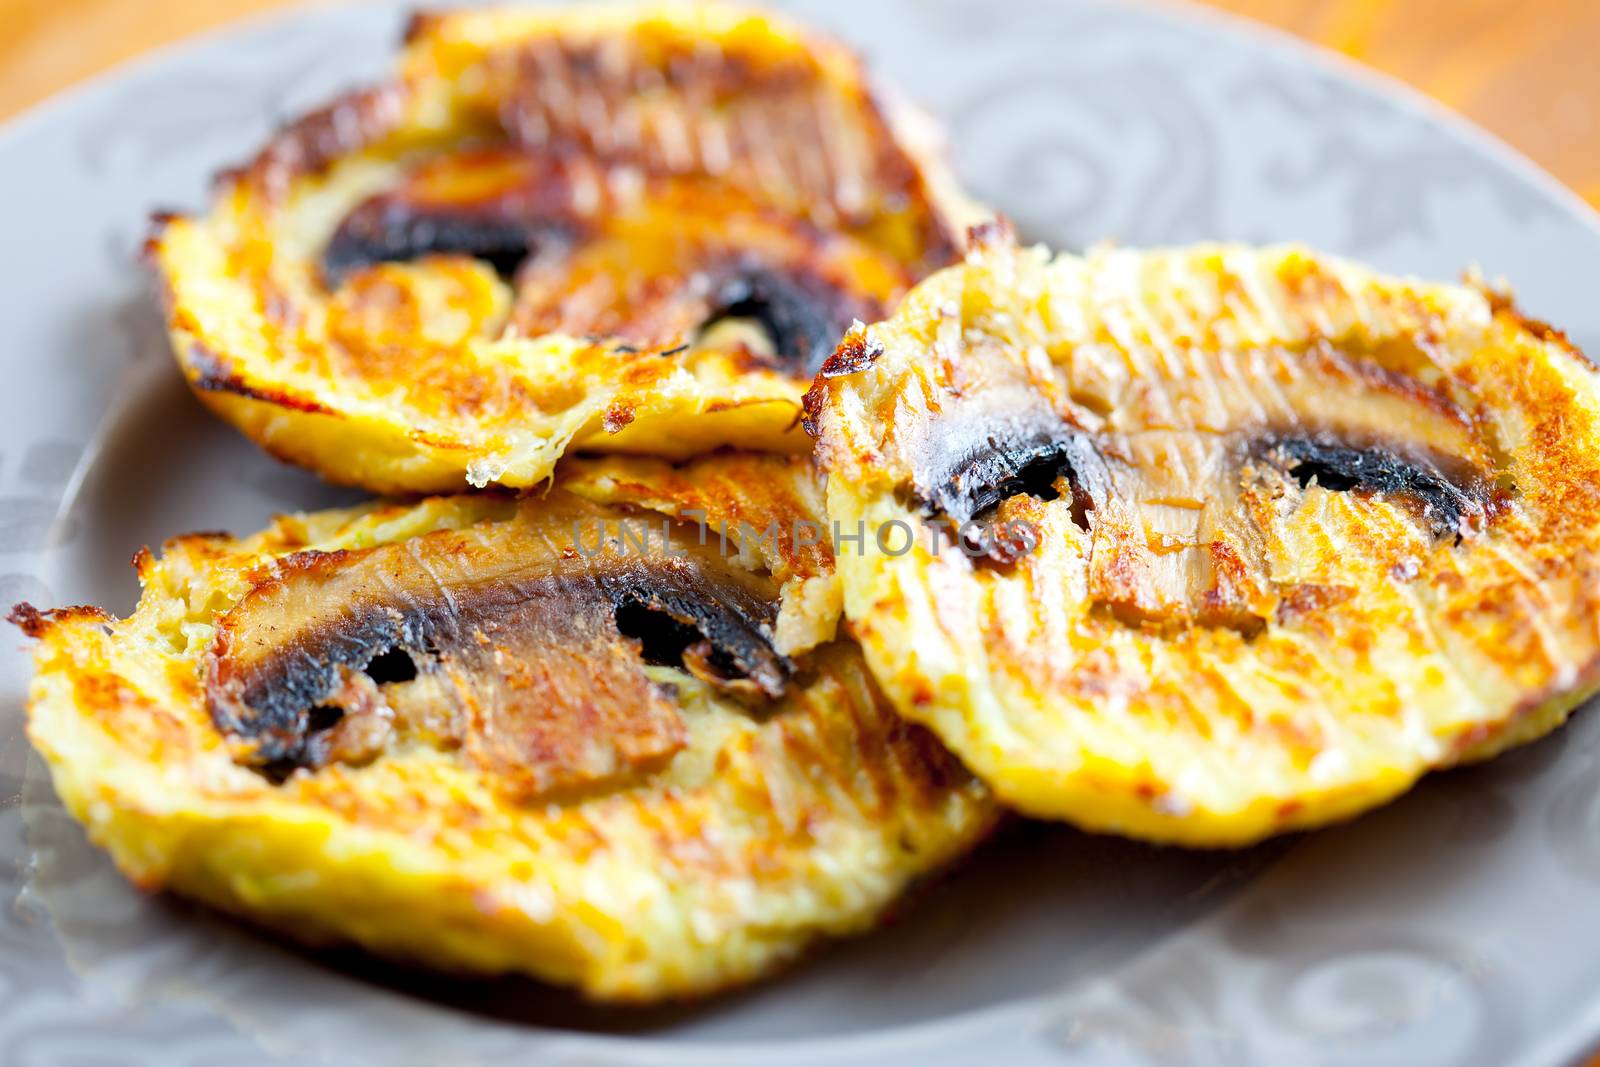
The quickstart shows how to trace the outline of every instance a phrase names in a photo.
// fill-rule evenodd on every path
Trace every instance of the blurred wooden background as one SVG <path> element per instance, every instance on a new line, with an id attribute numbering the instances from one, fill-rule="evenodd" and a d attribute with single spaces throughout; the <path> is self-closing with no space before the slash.
<path id="1" fill-rule="evenodd" d="M 1533 158 L 1593 203 L 1600 205 L 1600 40 L 1600 0 L 1200 0 L 1275 25 L 1404 79 L 1483 125 Z M 285 0 L 3 0 L 5 22 L 0 31 L 0 120 L 87 76 L 148 49 L 253 12 L 284 5 Z"/>

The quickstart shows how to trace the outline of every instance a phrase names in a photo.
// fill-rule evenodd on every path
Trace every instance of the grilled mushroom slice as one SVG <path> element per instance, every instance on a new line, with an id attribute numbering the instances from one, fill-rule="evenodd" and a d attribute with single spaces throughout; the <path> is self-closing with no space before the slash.
<path id="1" fill-rule="evenodd" d="M 1503 296 L 1482 289 L 1389 278 L 1296 248 L 1213 247 L 1144 253 L 1110 250 L 1052 261 L 992 233 L 981 253 L 915 288 L 892 320 L 855 332 L 825 367 L 807 401 L 837 523 L 966 526 L 962 539 L 920 537 L 902 554 L 891 537 L 840 557 L 847 613 L 878 678 L 905 716 L 928 725 L 1007 801 L 1029 813 L 1154 840 L 1223 846 L 1347 816 L 1397 795 L 1427 770 L 1486 757 L 1555 728 L 1600 681 L 1600 381 L 1593 366 L 1552 329 L 1523 319 Z"/>
<path id="2" fill-rule="evenodd" d="M 818 936 L 863 930 L 907 883 L 979 840 L 998 815 L 987 793 L 923 729 L 903 722 L 877 691 L 855 645 L 827 639 L 831 555 L 825 541 L 751 535 L 796 515 L 818 523 L 816 475 L 802 458 L 722 456 L 680 468 L 641 460 L 574 465 L 542 500 L 456 496 L 283 518 L 249 539 L 194 535 L 138 560 L 145 591 L 135 615 L 119 621 L 87 607 L 46 613 L 22 605 L 12 616 L 38 641 L 28 727 L 65 803 L 138 885 L 172 889 L 319 942 L 340 940 L 453 969 L 526 972 L 606 999 L 643 1000 L 715 990 L 774 970 Z"/>
<path id="3" fill-rule="evenodd" d="M 794 667 L 770 645 L 778 590 L 697 543 L 692 530 L 651 523 L 627 542 L 609 510 L 558 497 L 517 521 L 448 530 L 363 550 L 296 553 L 275 561 L 240 602 L 218 616 L 206 664 L 207 695 L 218 730 L 242 744 L 245 761 L 275 773 L 323 765 L 338 754 L 340 728 L 348 716 L 378 717 L 358 730 L 370 743 L 395 730 L 460 747 L 472 765 L 520 800 L 613 784 L 666 764 L 687 742 L 681 715 L 647 673 L 648 664 L 678 667 L 713 685 L 771 699 L 782 697 Z"/>
<path id="4" fill-rule="evenodd" d="M 175 355 L 199 398 L 274 454 L 340 481 L 389 492 L 447 492 L 494 483 L 518 488 L 538 485 L 568 448 L 687 457 L 727 444 L 794 453 L 810 446 L 796 421 L 801 393 L 852 321 L 880 319 L 920 276 L 957 258 L 963 228 L 976 214 L 934 159 L 926 120 L 877 99 L 854 56 L 784 20 L 719 6 L 459 11 L 416 19 L 391 83 L 341 99 L 280 132 L 250 164 L 224 177 L 209 215 L 161 218 L 149 251 L 163 279 Z"/>

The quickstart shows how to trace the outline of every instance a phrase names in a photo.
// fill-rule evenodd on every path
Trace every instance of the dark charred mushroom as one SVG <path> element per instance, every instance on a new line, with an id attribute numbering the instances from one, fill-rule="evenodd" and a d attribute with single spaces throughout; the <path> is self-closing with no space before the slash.
<path id="1" fill-rule="evenodd" d="M 401 186 L 363 201 L 344 218 L 325 247 L 321 261 L 324 283 L 334 289 L 352 271 L 378 263 L 411 261 L 431 255 L 463 255 L 483 260 L 508 279 L 530 255 L 568 244 L 575 228 L 567 180 L 559 169 L 506 150 L 479 149 L 438 158 L 409 175 Z"/>
<path id="2" fill-rule="evenodd" d="M 643 549 L 598 535 L 607 513 L 569 501 L 546 500 L 514 520 L 437 533 L 357 552 L 304 553 L 284 559 L 220 620 L 208 661 L 207 687 L 213 718 L 246 763 L 279 778 L 292 770 L 375 753 L 392 731 L 460 748 L 510 795 L 523 799 L 614 782 L 660 766 L 685 744 L 687 730 L 669 694 L 645 675 L 645 664 L 675 665 L 745 700 L 778 698 L 794 668 L 767 642 L 777 603 L 772 583 L 696 546 L 692 531 L 666 544 L 659 528 Z"/>
<path id="3" fill-rule="evenodd" d="M 719 322 L 742 320 L 757 324 L 770 342 L 774 366 L 800 377 L 812 378 L 826 361 L 852 321 L 858 318 L 870 321 L 881 316 L 876 303 L 845 294 L 823 280 L 799 270 L 785 271 L 758 266 L 737 266 L 722 273 L 711 296 L 710 308 L 701 331 L 703 336 Z"/>
<path id="4" fill-rule="evenodd" d="M 598 577 L 613 608 L 616 625 L 623 635 L 638 640 L 646 663 L 682 667 L 705 679 L 732 683 L 743 679 L 761 695 L 769 699 L 781 696 L 791 669 L 775 652 L 763 631 L 775 618 L 771 600 L 757 599 L 748 589 L 733 584 L 714 590 L 704 569 L 673 566 L 642 573 L 638 570 Z"/>
<path id="5" fill-rule="evenodd" d="M 1424 521 L 1437 537 L 1460 534 L 1471 516 L 1482 512 L 1481 486 L 1469 483 L 1464 488 L 1442 472 L 1443 464 L 1424 459 L 1408 459 L 1380 446 L 1357 447 L 1323 436 L 1277 438 L 1266 443 L 1265 454 L 1304 488 L 1312 483 L 1333 491 L 1389 494 L 1409 499 L 1419 507 Z"/>
<path id="6" fill-rule="evenodd" d="M 961 403 L 933 422 L 915 472 L 913 492 L 929 515 L 943 515 L 958 529 L 984 523 L 1005 499 L 1025 494 L 1049 501 L 1060 498 L 1063 481 L 1071 498 L 1074 522 L 1088 530 L 1089 514 L 1110 491 L 1111 481 L 1105 463 L 1088 435 L 1029 398 L 1017 398 L 1016 404 L 1006 402 L 1011 391 L 1000 389 Z M 989 539 L 989 554 L 1004 562 L 1000 542 Z"/>
<path id="7" fill-rule="evenodd" d="M 520 225 L 511 220 L 487 214 L 476 216 L 410 210 L 404 205 L 369 200 L 346 218 L 329 242 L 322 259 L 323 274 L 329 288 L 336 287 L 349 272 L 381 262 L 404 262 L 432 255 L 464 255 L 483 260 L 504 277 L 510 277 L 534 249 L 540 235 L 536 228 Z M 559 236 L 559 230 L 547 229 L 549 236 Z"/>

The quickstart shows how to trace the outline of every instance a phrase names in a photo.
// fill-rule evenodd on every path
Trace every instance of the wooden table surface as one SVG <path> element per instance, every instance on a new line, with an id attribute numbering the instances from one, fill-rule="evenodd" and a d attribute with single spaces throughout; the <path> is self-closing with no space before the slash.
<path id="1" fill-rule="evenodd" d="M 1409 82 L 1485 126 L 1537 161 L 1593 203 L 1600 204 L 1600 61 L 1600 0 L 1204 0 L 1212 5 L 1271 23 L 1340 51 Z M 0 120 L 83 78 L 145 50 L 256 11 L 284 5 L 285 0 L 4 0 L 6 20 L 0 35 Z"/>

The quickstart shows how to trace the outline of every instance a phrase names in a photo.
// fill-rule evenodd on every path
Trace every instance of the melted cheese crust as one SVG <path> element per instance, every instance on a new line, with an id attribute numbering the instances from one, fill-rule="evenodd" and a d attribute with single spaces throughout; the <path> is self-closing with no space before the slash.
<path id="1" fill-rule="evenodd" d="M 894 715 L 851 644 L 827 643 L 805 655 L 806 681 L 756 715 L 681 670 L 649 667 L 657 681 L 672 685 L 689 740 L 671 762 L 622 785 L 566 799 L 514 803 L 455 751 L 420 742 L 391 746 L 369 762 L 297 771 L 280 784 L 234 761 L 206 706 L 202 661 L 219 619 L 292 552 L 357 550 L 484 523 L 514 521 L 519 504 L 502 498 L 460 496 L 283 517 L 255 536 L 193 535 L 168 542 L 160 557 L 137 560 L 145 591 L 135 615 L 117 621 L 90 607 L 34 614 L 21 620 L 39 638 L 27 729 L 66 805 L 135 884 L 183 893 L 314 942 L 352 941 L 376 951 L 450 969 L 524 972 L 605 999 L 640 1001 L 707 992 L 755 978 L 791 960 L 814 938 L 866 930 L 908 883 L 972 847 L 998 817 L 989 795 L 925 732 Z M 740 457 L 709 460 L 705 471 L 631 462 L 580 464 L 557 488 L 652 509 L 705 506 L 715 523 L 742 509 L 770 516 L 809 511 L 820 490 L 807 464 L 794 459 Z M 768 555 L 796 590 L 830 578 L 825 557 Z M 734 498 L 735 484 L 760 486 L 759 495 Z M 814 618 L 799 629 L 816 633 L 833 622 Z M 752 563 L 769 549 L 747 544 Z"/>
<path id="2" fill-rule="evenodd" d="M 928 457 L 996 389 L 1092 444 L 1106 469 L 1090 508 L 1067 485 L 1006 498 L 992 519 L 1030 524 L 1039 546 L 1011 563 L 975 559 L 922 538 L 903 556 L 872 550 L 841 554 L 846 613 L 875 673 L 903 715 L 929 726 L 1008 803 L 1029 814 L 1158 841 L 1227 846 L 1346 817 L 1397 796 L 1428 770 L 1488 757 L 1554 729 L 1600 680 L 1600 376 L 1557 330 L 1518 315 L 1503 294 L 1388 277 L 1298 248 L 1205 247 L 1147 253 L 1110 249 L 1051 259 L 999 239 L 918 286 L 893 318 L 851 336 L 808 397 L 833 518 L 848 527 L 924 522 L 917 484 Z M 1458 478 L 1466 510 L 1459 526 L 1398 493 L 1346 486 L 1326 468 L 1284 467 L 1271 448 L 1284 441 L 1374 446 Z M 993 413 L 966 436 L 1010 433 Z"/>
<path id="3" fill-rule="evenodd" d="M 852 314 L 873 319 L 924 273 L 953 259 L 966 222 L 976 216 L 937 163 L 927 120 L 878 97 L 853 54 L 784 20 L 717 5 L 466 11 L 417 18 L 392 82 L 342 99 L 281 132 L 248 166 L 224 176 L 207 216 L 162 218 L 148 250 L 162 277 L 175 356 L 201 401 L 278 457 L 378 492 L 456 492 L 470 485 L 537 486 L 568 448 L 685 458 L 727 444 L 767 451 L 805 451 L 797 404 L 811 373 L 770 358 L 763 339 L 699 318 L 717 274 L 755 262 L 796 278 L 842 322 L 817 343 L 832 345 Z M 514 278 L 500 278 L 487 262 L 456 253 L 366 265 L 341 278 L 324 277 L 320 256 L 353 208 L 402 187 L 408 206 L 449 204 L 475 226 L 487 212 L 543 211 L 555 228 Z"/>

